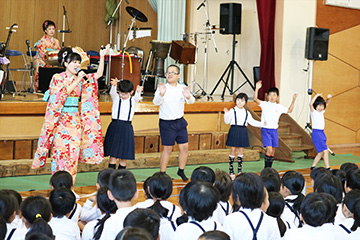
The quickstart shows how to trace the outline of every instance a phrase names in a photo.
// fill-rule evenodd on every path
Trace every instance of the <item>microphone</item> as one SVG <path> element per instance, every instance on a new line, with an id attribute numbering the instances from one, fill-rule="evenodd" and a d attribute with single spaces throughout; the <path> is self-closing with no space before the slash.
<path id="1" fill-rule="evenodd" d="M 31 41 L 27 40 L 25 41 L 27 46 L 29 46 L 30 42 Z"/>
<path id="2" fill-rule="evenodd" d="M 206 5 L 204 3 L 207 1 L 205 0 L 197 7 L 197 10 L 202 9 L 200 8 Z"/>
<path id="3" fill-rule="evenodd" d="M 75 69 L 78 74 L 80 71 L 83 71 L 78 67 Z M 85 76 L 83 78 L 88 84 L 89 82 L 89 81 L 87 77 Z"/>
<path id="4" fill-rule="evenodd" d="M 128 5 L 129 3 L 129 1 L 127 0 L 125 0 Z"/>

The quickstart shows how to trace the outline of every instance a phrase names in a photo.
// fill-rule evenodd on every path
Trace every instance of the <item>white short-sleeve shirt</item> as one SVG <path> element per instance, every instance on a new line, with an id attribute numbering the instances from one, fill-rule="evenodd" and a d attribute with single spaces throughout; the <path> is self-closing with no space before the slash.
<path id="1" fill-rule="evenodd" d="M 273 103 L 266 101 L 260 101 L 260 105 L 259 105 L 262 109 L 261 120 L 262 126 L 263 128 L 272 129 L 277 129 L 280 116 L 288 112 L 288 108 L 282 105 L 277 103 Z"/>

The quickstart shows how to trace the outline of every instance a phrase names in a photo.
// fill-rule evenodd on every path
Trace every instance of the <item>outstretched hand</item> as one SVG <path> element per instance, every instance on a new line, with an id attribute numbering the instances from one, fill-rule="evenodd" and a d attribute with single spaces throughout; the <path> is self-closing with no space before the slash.
<path id="1" fill-rule="evenodd" d="M 186 99 L 190 99 L 191 95 L 191 93 L 188 87 L 184 87 L 182 92 Z"/>
<path id="2" fill-rule="evenodd" d="M 104 49 L 102 45 L 102 47 L 100 51 L 100 57 L 104 57 L 109 51 L 110 47 L 110 44 L 107 44 Z"/>
<path id="3" fill-rule="evenodd" d="M 262 81 L 261 80 L 257 82 L 256 85 L 256 89 L 260 89 L 262 86 Z"/>
<path id="4" fill-rule="evenodd" d="M 116 78 L 112 78 L 110 83 L 112 84 L 110 85 L 117 86 L 118 82 L 119 82 L 117 78 L 115 77 Z"/>
<path id="5" fill-rule="evenodd" d="M 136 92 L 139 93 L 143 92 L 144 87 L 139 85 L 137 85 Z"/>
<path id="6" fill-rule="evenodd" d="M 161 96 L 163 97 L 165 95 L 166 91 L 166 87 L 164 83 L 160 83 L 158 86 L 159 91 Z"/>
<path id="7" fill-rule="evenodd" d="M 224 108 L 224 113 L 227 113 L 229 110 L 226 108 Z"/>

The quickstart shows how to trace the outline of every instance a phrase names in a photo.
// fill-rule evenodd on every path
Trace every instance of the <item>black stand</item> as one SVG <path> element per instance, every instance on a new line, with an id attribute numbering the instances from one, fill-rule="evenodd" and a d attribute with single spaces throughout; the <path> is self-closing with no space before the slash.
<path id="1" fill-rule="evenodd" d="M 235 60 L 235 47 L 237 42 L 235 39 L 235 34 L 233 34 L 233 42 L 232 55 L 232 59 L 225 70 L 210 94 L 211 97 L 221 82 L 225 83 L 224 84 L 223 92 L 222 93 L 221 98 L 223 101 L 226 89 L 228 89 L 231 95 L 235 93 L 237 91 L 243 86 L 247 83 L 249 83 L 251 87 L 255 90 L 255 86 L 249 80 L 244 72 L 239 65 Z M 239 86 L 235 91 L 233 91 L 234 77 L 234 71 L 235 65 L 236 65 L 238 69 L 246 80 L 246 81 Z M 229 82 L 230 73 L 231 75 L 231 79 L 230 88 L 228 82 Z M 224 80 L 224 76 L 227 74 L 226 80 Z"/>

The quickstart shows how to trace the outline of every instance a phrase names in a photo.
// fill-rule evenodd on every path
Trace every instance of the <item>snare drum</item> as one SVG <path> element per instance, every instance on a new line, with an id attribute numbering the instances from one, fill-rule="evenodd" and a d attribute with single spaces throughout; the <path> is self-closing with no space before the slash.
<path id="1" fill-rule="evenodd" d="M 54 50 L 52 51 L 46 51 L 45 54 L 45 59 L 46 65 L 51 66 L 58 66 L 60 65 L 58 61 L 58 56 L 59 50 Z"/>

